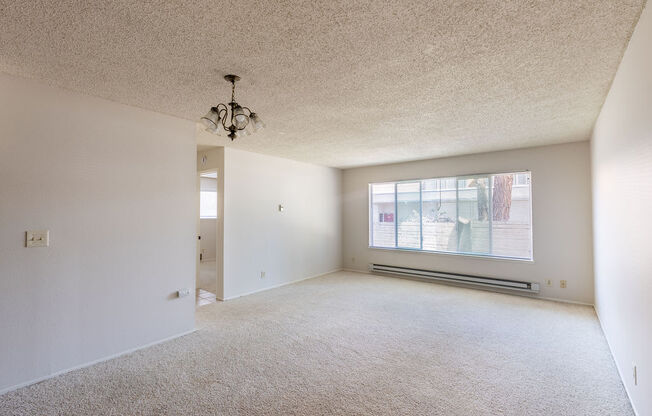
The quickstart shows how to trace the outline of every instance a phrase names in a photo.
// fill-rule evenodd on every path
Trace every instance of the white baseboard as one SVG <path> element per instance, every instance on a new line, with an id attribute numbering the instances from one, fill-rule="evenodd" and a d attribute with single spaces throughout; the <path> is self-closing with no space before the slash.
<path id="1" fill-rule="evenodd" d="M 114 354 L 107 356 L 85 363 L 65 369 L 54 372 L 47 375 L 11 386 L 6 388 L 0 389 L 0 395 L 34 384 L 44 381 L 51 378 L 84 368 L 119 357 L 162 343 L 190 334 L 196 331 L 196 329 L 195 329 L 178 334 L 140 346 L 136 347 Z"/>
<path id="2" fill-rule="evenodd" d="M 338 272 L 343 270 L 342 268 L 338 268 L 333 270 L 315 275 L 310 276 L 279 284 L 247 292 L 240 294 L 227 297 L 223 298 L 218 300 L 226 301 L 253 294 L 265 291 L 296 283 L 314 278 L 320 277 L 329 274 Z"/>
<path id="3" fill-rule="evenodd" d="M 347 268 L 342 268 L 341 271 L 350 272 L 360 273 L 365 274 L 371 274 L 370 272 L 366 270 L 362 270 Z"/>
<path id="4" fill-rule="evenodd" d="M 594 307 L 594 304 L 580 301 L 576 301 L 559 298 L 544 297 L 538 296 L 529 296 L 538 299 L 563 303 L 574 304 L 578 305 Z"/>
<path id="5" fill-rule="evenodd" d="M 632 400 L 630 393 L 624 380 L 623 373 L 620 368 L 614 354 L 613 350 L 603 326 L 602 321 L 599 314 L 598 309 L 594 307 L 599 324 L 602 331 L 611 355 L 616 367 L 623 386 L 626 393 L 635 415 L 638 416 L 639 414 Z"/>

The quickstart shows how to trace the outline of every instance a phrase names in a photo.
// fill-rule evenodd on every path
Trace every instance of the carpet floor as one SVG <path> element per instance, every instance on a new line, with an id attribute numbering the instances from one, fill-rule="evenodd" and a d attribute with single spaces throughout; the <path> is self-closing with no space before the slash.
<path id="1" fill-rule="evenodd" d="M 27 387 L 0 396 L 1 415 L 464 415 L 633 415 L 632 410 L 592 308 L 429 283 L 355 273 L 341 272 L 197 309 L 197 331 L 189 335 Z"/>

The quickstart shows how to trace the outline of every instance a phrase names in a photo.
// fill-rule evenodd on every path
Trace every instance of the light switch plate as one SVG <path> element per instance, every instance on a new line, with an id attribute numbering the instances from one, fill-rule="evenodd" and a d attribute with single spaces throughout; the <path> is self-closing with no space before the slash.
<path id="1" fill-rule="evenodd" d="M 26 248 L 43 247 L 49 247 L 49 230 L 30 230 L 26 232 Z"/>

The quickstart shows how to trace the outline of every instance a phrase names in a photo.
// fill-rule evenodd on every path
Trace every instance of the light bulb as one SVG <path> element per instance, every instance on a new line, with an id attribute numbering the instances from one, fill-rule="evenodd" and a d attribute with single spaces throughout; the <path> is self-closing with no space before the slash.
<path id="1" fill-rule="evenodd" d="M 247 125 L 249 121 L 249 117 L 245 114 L 244 110 L 241 106 L 237 105 L 233 108 L 233 116 L 234 114 L 233 122 L 235 126 L 238 130 L 240 130 L 244 129 Z"/>
<path id="2" fill-rule="evenodd" d="M 222 129 L 221 126 L 217 125 L 215 126 L 211 126 L 206 128 L 205 130 L 210 133 L 215 135 L 220 136 L 221 134 Z"/>
<path id="3" fill-rule="evenodd" d="M 249 122 L 244 130 L 248 135 L 255 134 L 258 129 L 257 128 L 254 123 L 251 114 L 249 117 Z"/>
<path id="4" fill-rule="evenodd" d="M 212 107 L 206 115 L 200 119 L 200 120 L 204 126 L 208 129 L 212 129 L 217 128 L 218 125 L 220 120 L 219 114 L 216 107 Z"/>
<path id="5" fill-rule="evenodd" d="M 254 130 L 253 123 L 251 122 L 249 122 L 247 126 L 243 131 L 246 132 L 247 135 L 251 135 L 255 133 L 255 128 Z"/>
<path id="6" fill-rule="evenodd" d="M 255 131 L 262 129 L 266 126 L 265 125 L 264 123 L 256 113 L 251 113 L 250 118 L 251 121 L 253 125 Z"/>

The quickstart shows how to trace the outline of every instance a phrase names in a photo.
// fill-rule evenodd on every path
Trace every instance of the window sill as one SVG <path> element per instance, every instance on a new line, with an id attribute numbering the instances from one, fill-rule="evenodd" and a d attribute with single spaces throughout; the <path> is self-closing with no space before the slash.
<path id="1" fill-rule="evenodd" d="M 527 263 L 534 264 L 534 259 L 519 258 L 513 257 L 506 257 L 486 255 L 479 254 L 461 253 L 438 251 L 433 251 L 416 249 L 402 248 L 377 247 L 373 246 L 368 246 L 369 249 L 385 251 L 407 252 L 412 253 L 434 255 L 442 255 L 462 257 L 466 257 L 485 260 L 503 261 Z"/>

